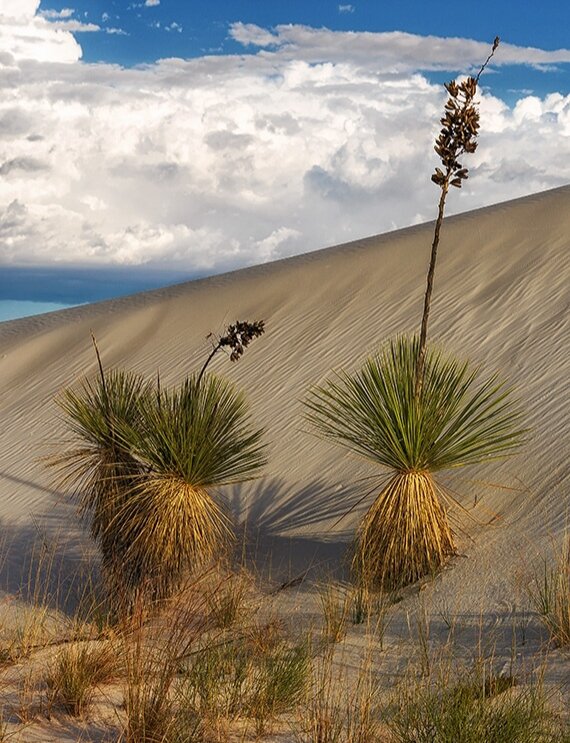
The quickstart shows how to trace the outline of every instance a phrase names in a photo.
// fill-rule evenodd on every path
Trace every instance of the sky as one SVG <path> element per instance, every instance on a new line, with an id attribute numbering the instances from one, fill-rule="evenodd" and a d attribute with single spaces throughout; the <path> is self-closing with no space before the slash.
<path id="1" fill-rule="evenodd" d="M 242 0 L 68 0 L 0 0 L 0 301 L 84 302 L 276 259 L 431 220 L 438 195 L 429 177 L 437 164 L 433 144 L 446 95 L 441 83 L 478 69 L 497 34 L 503 41 L 481 83 L 479 149 L 469 160 L 470 180 L 448 200 L 451 214 L 570 183 L 570 4 L 565 0 L 524 4 L 508 0 L 453 4 L 436 0 L 356 0 L 352 3 Z"/>

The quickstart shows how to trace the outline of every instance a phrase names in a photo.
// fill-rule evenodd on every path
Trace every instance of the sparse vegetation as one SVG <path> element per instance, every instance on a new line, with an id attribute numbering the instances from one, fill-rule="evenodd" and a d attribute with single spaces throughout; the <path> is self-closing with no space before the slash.
<path id="1" fill-rule="evenodd" d="M 555 558 L 554 566 L 545 560 L 541 571 L 535 577 L 530 588 L 530 596 L 534 607 L 542 619 L 554 644 L 560 647 L 570 647 L 570 536 L 567 535 L 561 550 Z"/>
<path id="2" fill-rule="evenodd" d="M 2 683 L 12 684 L 6 719 L 0 708 L 0 742 L 33 726 L 29 739 L 42 740 L 52 714 L 71 737 L 81 721 L 80 741 L 101 740 L 101 728 L 91 736 L 88 725 L 109 727 L 109 739 L 126 743 L 221 743 L 260 740 L 275 732 L 304 743 L 569 743 L 570 736 L 544 689 L 541 674 L 514 675 L 516 632 L 511 655 L 499 672 L 482 650 L 473 668 L 442 658 L 455 642 L 456 619 L 445 605 L 439 615 L 448 630 L 438 656 L 427 602 L 422 597 L 405 613 L 411 638 L 398 632 L 390 637 L 391 665 L 381 669 L 389 606 L 405 594 L 398 589 L 438 570 L 456 550 L 448 513 L 456 501 L 437 478 L 438 473 L 512 455 L 524 438 L 521 413 L 510 389 L 495 376 L 487 377 L 426 342 L 440 230 L 449 186 L 460 187 L 468 172 L 457 158 L 475 151 L 478 119 L 475 97 L 479 77 L 497 48 L 498 38 L 477 77 L 446 85 L 449 96 L 436 149 L 443 165 L 431 178 L 441 188 L 420 335 L 391 340 L 355 374 L 341 373 L 310 393 L 308 417 L 323 436 L 370 460 L 381 469 L 378 494 L 359 528 L 352 566 L 358 579 L 355 586 L 329 583 L 318 586 L 321 613 L 316 628 L 286 608 L 286 620 L 275 619 L 273 602 L 287 601 L 306 573 L 264 593 L 245 569 L 234 569 L 228 556 L 234 538 L 232 523 L 215 489 L 257 476 L 265 461 L 262 433 L 251 425 L 244 395 L 207 368 L 219 352 L 227 351 L 231 361 L 239 360 L 250 343 L 264 333 L 264 322 L 237 322 L 216 338 L 202 368 L 170 388 L 125 370 L 105 370 L 95 343 L 99 376 L 63 393 L 60 401 L 74 442 L 57 460 L 64 485 L 75 497 L 100 552 L 107 601 L 104 606 L 88 582 L 74 611 L 57 613 L 57 600 L 42 583 L 53 564 L 53 552 L 43 544 L 38 570 L 27 577 L 30 602 L 13 627 L 2 627 Z M 556 646 L 570 645 L 570 543 L 568 539 L 558 562 L 537 579 L 530 595 Z"/>
<path id="3" fill-rule="evenodd" d="M 328 651 L 318 658 L 313 665 L 312 685 L 306 703 L 300 707 L 296 738 L 299 743 L 344 743 L 349 740 L 353 743 L 374 743 L 382 739 L 382 715 L 379 686 L 370 663 L 370 659 L 366 657 L 362 660 L 356 673 L 356 678 L 347 675 L 346 668 L 340 668 L 335 664 L 333 652 Z"/>
<path id="4" fill-rule="evenodd" d="M 310 646 L 306 638 L 292 643 L 282 636 L 274 639 L 269 645 L 257 642 L 256 632 L 253 636 L 246 634 L 240 638 L 228 638 L 223 642 L 206 647 L 194 656 L 184 673 L 184 680 L 181 686 L 182 705 L 186 714 L 209 719 L 210 723 L 215 719 L 218 724 L 242 718 L 252 719 L 259 734 L 277 716 L 295 708 L 306 690 L 310 668 Z"/>
<path id="5" fill-rule="evenodd" d="M 389 719 L 389 726 L 395 743 L 497 743 L 549 743 L 557 740 L 557 735 L 562 734 L 560 725 L 547 708 L 545 695 L 539 683 L 531 682 L 523 689 L 513 688 L 513 683 L 499 684 L 490 684 L 489 679 L 476 672 L 467 672 L 457 679 L 446 677 L 424 685 L 412 684 L 405 687 L 402 691 L 394 712 Z"/>

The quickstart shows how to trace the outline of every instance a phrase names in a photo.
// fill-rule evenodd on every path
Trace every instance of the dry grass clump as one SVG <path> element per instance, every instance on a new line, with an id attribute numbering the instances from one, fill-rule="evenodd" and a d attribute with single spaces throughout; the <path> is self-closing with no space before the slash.
<path id="1" fill-rule="evenodd" d="M 217 576 L 211 587 L 206 589 L 206 601 L 210 620 L 215 627 L 221 629 L 228 629 L 237 623 L 244 624 L 254 609 L 253 602 L 253 592 L 254 586 L 252 577 L 243 568 L 235 572 L 230 572 L 221 578 Z"/>
<path id="2" fill-rule="evenodd" d="M 326 583 L 319 591 L 319 596 L 323 618 L 323 624 L 321 632 L 323 638 L 325 642 L 336 643 L 340 642 L 346 637 L 351 610 L 352 601 L 350 592 L 346 590 L 342 587 L 331 583 Z"/>
<path id="3" fill-rule="evenodd" d="M 554 566 L 550 566 L 545 560 L 542 574 L 536 577 L 530 589 L 531 600 L 534 607 L 539 614 L 547 629 L 553 642 L 560 647 L 570 647 L 570 536 L 567 535 L 562 548 L 556 559 Z"/>
<path id="4" fill-rule="evenodd" d="M 305 703 L 297 710 L 298 720 L 295 731 L 295 738 L 300 743 L 374 743 L 384 739 L 379 685 L 375 677 L 369 657 L 365 657 L 361 662 L 356 674 L 356 679 L 350 676 L 346 669 L 335 664 L 333 652 L 328 651 L 314 661 L 311 685 Z"/>
<path id="5" fill-rule="evenodd" d="M 124 688 L 125 719 L 122 739 L 126 743 L 176 743 L 177 715 L 176 694 L 177 682 L 184 659 L 196 648 L 201 637 L 210 629 L 205 598 L 200 588 L 208 576 L 203 576 L 188 584 L 175 596 L 163 603 L 161 614 L 148 620 L 143 598 L 139 597 L 133 611 L 124 624 L 122 636 L 123 640 L 122 654 L 125 663 Z M 188 743 L 195 739 L 188 737 Z"/>
<path id="6" fill-rule="evenodd" d="M 61 648 L 52 662 L 45 679 L 49 691 L 48 696 L 48 701 L 51 706 L 58 708 L 74 716 L 81 716 L 90 708 L 97 687 L 112 680 L 117 671 L 117 661 L 114 648 L 107 642 L 85 643 L 72 643 Z"/>

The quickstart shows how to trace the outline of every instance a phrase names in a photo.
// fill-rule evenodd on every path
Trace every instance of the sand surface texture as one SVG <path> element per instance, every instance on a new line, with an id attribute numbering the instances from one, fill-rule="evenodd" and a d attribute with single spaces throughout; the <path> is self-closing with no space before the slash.
<path id="1" fill-rule="evenodd" d="M 238 319 L 265 319 L 267 331 L 236 365 L 220 354 L 212 367 L 247 389 L 255 421 L 265 427 L 270 460 L 262 480 L 225 491 L 238 522 L 247 524 L 249 547 L 277 582 L 309 568 L 337 570 L 369 498 L 343 519 L 338 519 L 371 488 L 366 478 L 376 472 L 368 463 L 312 436 L 303 420 L 302 400 L 308 389 L 335 368 L 354 369 L 389 336 L 419 328 L 433 224 L 426 224 L 281 261 L 143 294 L 0 324 L 0 511 L 5 539 L 15 547 L 3 569 L 8 583 L 19 580 L 18 564 L 39 530 L 60 537 L 78 551 L 89 541 L 78 526 L 75 508 L 55 486 L 41 458 L 57 451 L 64 430 L 54 398 L 62 388 L 96 371 L 90 333 L 95 332 L 106 367 L 120 366 L 153 375 L 159 369 L 163 382 L 172 384 L 200 366 L 210 348 L 206 335 Z M 463 554 L 437 579 L 434 591 L 458 612 L 496 616 L 515 608 L 526 570 L 535 558 L 560 541 L 570 512 L 568 419 L 570 391 L 570 186 L 446 219 L 443 227 L 432 309 L 431 339 L 491 370 L 506 374 L 519 388 L 533 435 L 524 453 L 500 465 L 474 467 L 445 480 L 480 523 L 464 523 L 471 537 L 459 537 Z"/>

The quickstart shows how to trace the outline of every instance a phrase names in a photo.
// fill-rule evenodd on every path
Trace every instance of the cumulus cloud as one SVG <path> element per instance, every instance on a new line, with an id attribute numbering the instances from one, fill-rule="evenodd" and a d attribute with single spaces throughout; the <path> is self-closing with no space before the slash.
<path id="1" fill-rule="evenodd" d="M 429 177 L 435 162 L 432 146 L 445 93 L 422 74 L 423 69 L 461 70 L 485 57 L 489 46 L 472 40 L 427 39 L 406 34 L 348 34 L 290 26 L 269 30 L 237 23 L 230 31 L 252 54 L 164 60 L 132 70 L 104 64 L 43 64 L 39 55 L 0 66 L 0 263 L 6 266 L 65 265 L 165 267 L 204 273 L 278 258 L 433 218 L 435 193 Z M 472 176 L 462 191 L 453 193 L 450 209 L 459 211 L 560 185 L 570 180 L 570 97 L 555 93 L 542 97 L 522 93 L 512 107 L 484 90 L 481 105 L 482 126 L 479 149 L 469 161 Z M 522 64 L 548 63 L 570 57 L 569 51 L 551 52 L 506 46 L 499 51 Z M 73 35 L 36 16 L 37 4 L 29 3 L 27 24 L 46 24 L 51 34 Z"/>
<path id="2" fill-rule="evenodd" d="M 0 54 L 0 66 L 8 66 L 13 62 L 29 59 L 41 62 L 75 62 L 81 58 L 81 48 L 72 35 L 72 28 L 65 28 L 61 24 L 68 23 L 70 9 L 65 9 L 51 18 L 59 19 L 54 23 L 49 21 L 47 17 L 38 13 L 40 0 L 3 0 L 0 9 L 0 49 L 6 50 L 4 54 Z"/>
<path id="3" fill-rule="evenodd" d="M 339 3 L 338 8 L 339 13 L 354 13 L 355 11 L 355 6 L 351 4 L 340 4 Z"/>

